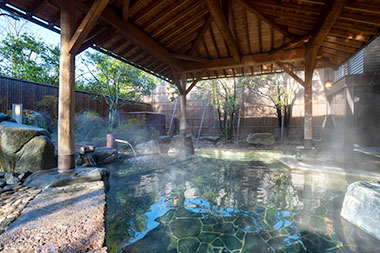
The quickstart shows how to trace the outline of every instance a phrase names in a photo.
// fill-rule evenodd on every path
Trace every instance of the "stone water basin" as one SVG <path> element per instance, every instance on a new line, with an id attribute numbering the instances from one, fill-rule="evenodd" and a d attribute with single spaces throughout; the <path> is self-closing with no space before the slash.
<path id="1" fill-rule="evenodd" d="M 198 150 L 194 156 L 178 159 L 166 157 L 148 157 L 145 162 L 138 162 L 133 164 L 117 163 L 110 166 L 111 175 L 107 195 L 107 245 L 110 252 L 305 252 L 376 252 L 380 242 L 339 217 L 340 211 L 347 186 L 354 181 L 363 180 L 363 177 L 344 176 L 327 173 L 290 169 L 278 162 L 277 158 L 281 157 L 281 153 L 267 151 L 210 150 Z"/>

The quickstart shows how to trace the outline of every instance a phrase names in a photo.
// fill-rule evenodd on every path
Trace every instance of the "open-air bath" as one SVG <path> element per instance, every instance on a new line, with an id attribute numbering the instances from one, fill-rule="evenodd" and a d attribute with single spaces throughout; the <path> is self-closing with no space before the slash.
<path id="1" fill-rule="evenodd" d="M 353 252 L 380 252 L 380 0 L 44 0 L 0 0 L 0 252 L 71 252 L 114 253 L 125 252 L 160 253 Z"/>

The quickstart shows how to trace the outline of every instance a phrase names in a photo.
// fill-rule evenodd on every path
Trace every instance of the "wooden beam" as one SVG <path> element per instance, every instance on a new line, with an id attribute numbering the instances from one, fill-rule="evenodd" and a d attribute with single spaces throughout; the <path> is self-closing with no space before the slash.
<path id="1" fill-rule="evenodd" d="M 309 33 L 304 36 L 294 39 L 283 45 L 270 51 L 269 54 L 273 54 L 279 51 L 287 49 L 291 47 L 293 47 L 305 42 L 305 41 L 309 39 L 312 35 L 313 34 Z"/>
<path id="2" fill-rule="evenodd" d="M 242 57 L 242 61 L 240 63 L 236 63 L 232 57 L 228 58 L 210 60 L 206 63 L 188 63 L 184 65 L 185 72 L 199 72 L 203 70 L 203 69 L 210 70 L 229 68 L 236 68 L 244 66 L 258 65 L 263 64 L 268 64 L 280 61 L 284 62 L 288 61 L 292 61 L 303 60 L 305 56 L 305 48 L 298 48 L 296 49 L 292 49 L 280 51 L 276 53 L 272 54 L 266 53 L 259 53 L 250 55 L 246 55 Z"/>
<path id="3" fill-rule="evenodd" d="M 206 70 L 202 70 L 196 77 L 195 79 L 187 89 L 186 88 L 185 95 L 187 95 L 189 93 L 202 78 L 206 72 Z"/>
<path id="4" fill-rule="evenodd" d="M 224 15 L 218 0 L 206 0 L 207 5 L 210 11 L 210 13 L 223 36 L 233 57 L 236 62 L 240 62 L 241 61 L 241 57 L 239 49 L 237 44 L 228 25 L 227 21 Z"/>
<path id="5" fill-rule="evenodd" d="M 311 38 L 309 42 L 310 46 L 311 44 L 313 48 L 314 46 L 319 47 L 322 42 L 336 22 L 344 8 L 346 1 L 347 0 L 329 0 L 323 9 L 319 19 L 316 24 L 316 26 L 313 32 L 313 36 Z"/>
<path id="6" fill-rule="evenodd" d="M 180 83 L 179 76 L 176 70 L 172 67 L 170 68 L 172 73 L 172 74 L 174 78 L 174 80 L 173 80 L 175 85 L 176 85 L 178 89 L 180 94 L 184 94 L 185 92 L 185 91 L 182 87 Z"/>
<path id="7" fill-rule="evenodd" d="M 128 22 L 129 14 L 129 4 L 130 0 L 123 0 L 122 19 L 124 22 Z"/>
<path id="8" fill-rule="evenodd" d="M 285 36 L 291 39 L 295 38 L 294 37 L 293 34 L 289 33 L 289 32 L 278 25 L 270 18 L 262 13 L 255 5 L 250 2 L 249 2 L 246 0 L 233 0 L 245 8 L 249 11 L 253 13 L 258 17 L 268 24 L 270 26 L 281 33 Z"/>
<path id="9" fill-rule="evenodd" d="M 206 63 L 210 60 L 209 59 L 193 56 L 189 55 L 185 55 L 181 54 L 171 53 L 172 56 L 178 59 L 190 61 L 197 62 L 202 62 Z"/>
<path id="10" fill-rule="evenodd" d="M 212 18 L 210 15 L 204 20 L 206 20 L 202 28 L 198 34 L 198 36 L 195 41 L 194 41 L 192 46 L 189 52 L 189 55 L 193 55 L 195 52 L 205 33 L 209 28 L 212 20 Z"/>
<path id="11" fill-rule="evenodd" d="M 109 36 L 110 35 L 110 31 L 106 28 L 104 29 L 100 29 L 92 36 L 84 41 L 81 46 L 76 53 L 77 54 L 79 54 L 93 45 L 98 43 L 99 42 L 105 37 Z"/>
<path id="12" fill-rule="evenodd" d="M 289 75 L 294 79 L 300 84 L 304 87 L 305 87 L 305 83 L 304 80 L 303 80 L 296 74 L 284 64 L 280 62 L 276 62 L 277 65 L 281 68 Z"/>
<path id="13" fill-rule="evenodd" d="M 81 46 L 83 42 L 91 30 L 95 25 L 104 10 L 108 4 L 110 0 L 96 0 L 93 4 L 88 12 L 77 29 L 70 41 L 70 53 L 74 55 L 75 55 Z"/>
<path id="14" fill-rule="evenodd" d="M 155 57 L 160 58 L 166 63 L 176 68 L 177 70 L 182 71 L 183 69 L 180 62 L 172 56 L 168 51 L 146 34 L 140 30 L 132 24 L 123 22 L 113 10 L 109 8 L 106 8 L 103 13 L 103 17 L 102 20 L 112 26 L 118 31 L 119 35 L 121 35 L 135 44 L 154 55 Z"/>

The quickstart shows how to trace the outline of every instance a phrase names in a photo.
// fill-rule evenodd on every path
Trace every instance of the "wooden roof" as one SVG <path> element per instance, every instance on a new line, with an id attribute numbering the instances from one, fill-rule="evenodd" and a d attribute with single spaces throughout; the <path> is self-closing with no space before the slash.
<path id="1" fill-rule="evenodd" d="M 350 58 L 379 34 L 380 22 L 380 0 L 224 0 L 220 2 L 216 0 L 110 0 L 99 18 L 80 46 L 79 53 L 90 46 L 114 56 L 169 81 L 175 81 L 176 77 L 173 73 L 186 71 L 188 80 L 198 77 L 205 79 L 234 76 L 244 76 L 281 71 L 285 65 L 291 70 L 303 69 L 306 43 L 311 39 L 317 39 L 320 45 L 317 57 L 317 68 L 324 67 L 336 68 Z M 14 12 L 36 23 L 58 32 L 60 24 L 60 0 L 0 0 L 0 7 Z M 105 1 L 101 0 L 92 1 L 76 0 L 76 17 L 78 25 L 94 3 Z M 314 37 L 318 32 L 318 38 Z"/>

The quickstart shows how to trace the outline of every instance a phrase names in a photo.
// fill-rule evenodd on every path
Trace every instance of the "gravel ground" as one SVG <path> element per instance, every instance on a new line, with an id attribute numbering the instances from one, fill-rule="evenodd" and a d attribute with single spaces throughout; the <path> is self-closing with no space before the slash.
<path id="1" fill-rule="evenodd" d="M 63 187 L 46 189 L 29 202 L 28 206 L 23 210 L 21 214 L 0 236 L 0 252 L 108 252 L 104 246 L 105 240 L 105 207 L 106 203 L 105 198 L 104 185 L 102 181 L 77 184 Z"/>

